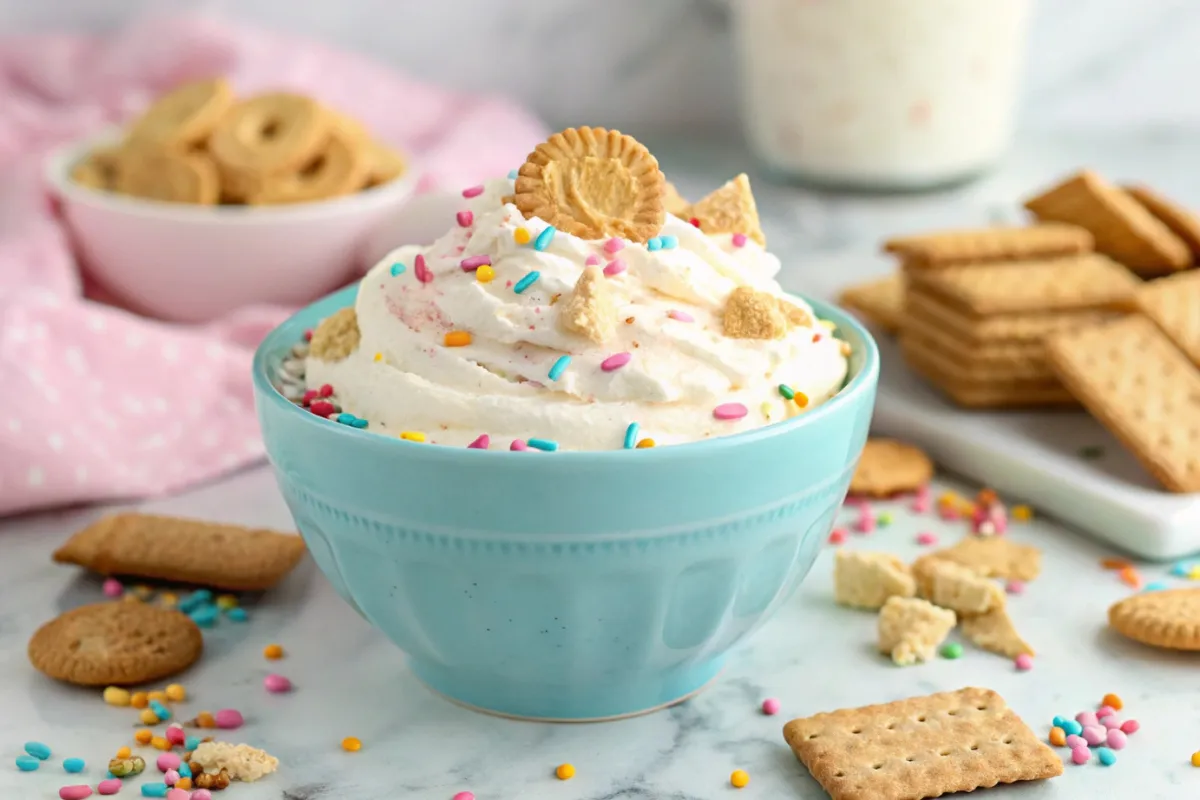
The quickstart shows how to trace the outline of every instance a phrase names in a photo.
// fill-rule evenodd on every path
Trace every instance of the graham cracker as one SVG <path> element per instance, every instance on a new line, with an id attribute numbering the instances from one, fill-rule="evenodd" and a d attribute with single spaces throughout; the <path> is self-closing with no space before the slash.
<path id="1" fill-rule="evenodd" d="M 1087 309 L 1119 309 L 1132 307 L 1135 293 L 1141 282 L 1128 270 L 1104 256 L 1095 253 L 1049 261 L 1032 261 L 953 267 L 909 273 L 909 285 L 923 290 L 974 315 L 1060 311 Z"/>
<path id="2" fill-rule="evenodd" d="M 1073 395 L 1057 381 L 1022 381 L 1018 380 L 978 381 L 960 380 L 945 374 L 936 363 L 925 358 L 924 351 L 911 346 L 911 342 L 901 338 L 901 351 L 908 366 L 916 373 L 928 381 L 960 407 L 976 409 L 988 408 L 999 409 L 1048 406 L 1073 406 L 1079 404 Z"/>
<path id="3" fill-rule="evenodd" d="M 839 549 L 835 554 L 834 583 L 835 602 L 852 608 L 879 609 L 891 596 L 910 597 L 915 593 L 914 579 L 909 567 L 897 557 L 888 553 L 843 550 Z"/>
<path id="4" fill-rule="evenodd" d="M 878 616 L 878 646 L 881 653 L 888 654 L 897 666 L 907 666 L 928 661 L 956 624 L 956 616 L 952 610 L 940 608 L 921 598 L 892 596 L 883 605 Z"/>
<path id="5" fill-rule="evenodd" d="M 701 230 L 706 233 L 742 233 L 765 248 L 766 244 L 749 179 L 745 174 L 740 174 L 689 207 L 688 214 L 699 221 Z"/>
<path id="6" fill-rule="evenodd" d="M 892 439 L 871 437 L 865 444 L 849 488 L 850 494 L 885 497 L 901 492 L 915 491 L 929 482 L 932 477 L 934 468 L 931 459 L 920 448 Z"/>
<path id="7" fill-rule="evenodd" d="M 314 331 L 311 339 L 309 352 L 310 356 L 322 361 L 339 361 L 347 357 L 358 347 L 361 337 L 357 322 L 356 310 L 351 306 L 339 310 L 323 320 Z"/>
<path id="8" fill-rule="evenodd" d="M 918 800 L 1021 781 L 1047 779 L 1063 774 L 1063 766 L 1059 756 L 1036 736 L 995 691 L 971 687 L 958 690 L 854 709 L 845 709 L 794 720 L 784 726 L 784 739 L 832 800 Z"/>
<path id="9" fill-rule="evenodd" d="M 582 336 L 597 344 L 602 344 L 615 334 L 617 311 L 611 290 L 599 266 L 585 266 L 572 291 L 559 305 L 558 319 L 560 328 L 567 332 Z"/>
<path id="10" fill-rule="evenodd" d="M 884 251 L 898 255 L 903 261 L 905 268 L 925 269 L 956 265 L 1001 261 L 1018 261 L 1061 257 L 1087 252 L 1093 250 L 1093 235 L 1087 230 L 1075 225 L 1055 223 L 1018 227 L 993 227 L 974 229 L 938 231 L 926 234 L 891 238 L 884 242 Z"/>
<path id="11" fill-rule="evenodd" d="M 888 333 L 894 333 L 899 329 L 904 311 L 905 295 L 905 283 L 904 276 L 897 272 L 885 277 L 850 286 L 842 290 L 838 297 L 839 304 L 855 312 Z"/>
<path id="12" fill-rule="evenodd" d="M 938 558 L 935 554 L 918 559 L 911 567 L 918 595 L 938 606 L 952 610 L 961 618 L 986 613 L 1005 604 L 1006 600 L 1004 591 L 998 584 L 979 575 L 975 570 L 949 560 Z"/>
<path id="13" fill-rule="evenodd" d="M 1063 222 L 1084 227 L 1094 235 L 1096 251 L 1108 255 L 1142 275 L 1166 274 L 1186 267 L 1191 263 L 1192 254 L 1186 242 L 1130 195 L 1092 171 L 1084 170 L 1042 194 L 1025 201 L 1025 207 L 1043 222 Z"/>
<path id="14" fill-rule="evenodd" d="M 1144 644 L 1168 649 L 1193 651 L 1200 650 L 1200 588 L 1184 588 L 1134 594 L 1112 605 L 1108 611 L 1109 624 L 1122 635 Z"/>
<path id="15" fill-rule="evenodd" d="M 1041 562 L 1041 551 L 1034 546 L 1019 544 L 1004 536 L 979 537 L 967 536 L 951 546 L 937 551 L 933 554 L 936 558 L 953 562 L 966 567 L 987 578 L 1015 579 L 1026 582 L 1034 580 L 1040 574 Z"/>
<path id="16" fill-rule="evenodd" d="M 1200 271 L 1188 271 L 1176 275 L 1148 282 L 1138 291 L 1137 302 L 1142 312 L 1152 319 L 1195 364 L 1200 365 Z"/>
<path id="17" fill-rule="evenodd" d="M 931 368 L 949 379 L 961 382 L 1002 383 L 1010 381 L 1044 382 L 1048 384 L 1057 384 L 1057 380 L 1044 355 L 1044 348 L 1035 345 L 1023 349 L 1025 353 L 1024 361 L 1014 356 L 1018 351 L 1010 351 L 1009 357 L 998 361 L 973 358 L 969 350 L 948 342 L 948 338 L 932 339 L 907 326 L 901 335 L 901 342 L 906 355 L 913 353 Z"/>
<path id="18" fill-rule="evenodd" d="M 135 513 L 123 513 L 105 517 L 75 534 L 53 554 L 53 561 L 78 565 L 105 575 L 123 575 L 206 586 L 234 591 L 264 590 L 272 587 L 295 567 L 306 551 L 304 541 L 299 536 L 195 520 Z"/>
<path id="19" fill-rule="evenodd" d="M 789 328 L 789 320 L 785 311 L 776 297 L 770 293 L 758 291 L 746 286 L 742 286 L 733 290 L 727 299 L 723 313 L 723 333 L 728 338 L 765 340 L 784 338 Z"/>
<path id="20" fill-rule="evenodd" d="M 164 678 L 184 670 L 198 659 L 204 647 L 200 628 L 187 616 L 177 611 L 142 603 L 102 602 L 67 611 L 39 628 L 28 643 L 28 657 L 34 667 L 51 678 L 83 686 L 133 685 Z"/>
<path id="21" fill-rule="evenodd" d="M 1045 378 L 1054 376 L 1045 359 L 1044 348 L 1041 341 L 1001 340 L 986 342 L 972 342 L 956 335 L 951 331 L 932 323 L 925 316 L 905 315 L 902 334 L 935 349 L 956 364 L 979 364 L 992 371 L 1027 371 L 1035 373 L 1024 377 Z"/>
<path id="22" fill-rule="evenodd" d="M 1122 187 L 1128 194 L 1188 245 L 1192 252 L 1193 256 L 1200 255 L 1200 218 L 1184 207 L 1172 201 L 1148 187 L 1140 185 Z"/>
<path id="23" fill-rule="evenodd" d="M 687 219 L 689 216 L 690 203 L 680 194 L 674 184 L 670 180 L 664 182 L 664 195 L 663 199 L 664 207 L 666 212 L 680 218 Z"/>
<path id="24" fill-rule="evenodd" d="M 982 649 L 1013 659 L 1022 654 L 1036 655 L 1034 649 L 1020 637 L 1008 613 L 1006 606 L 1002 603 L 979 615 L 966 616 L 961 619 L 961 630 L 964 637 Z"/>
<path id="25" fill-rule="evenodd" d="M 982 317 L 973 315 L 917 288 L 909 287 L 905 299 L 905 321 L 914 318 L 936 326 L 950 337 L 978 344 L 998 341 L 1017 342 L 1039 342 L 1046 336 L 1060 331 L 1118 319 L 1123 313 L 1109 310 L 1088 310 L 1018 313 Z"/>
<path id="26" fill-rule="evenodd" d="M 1200 371 L 1148 317 L 1135 315 L 1116 322 L 1051 337 L 1047 342 L 1047 355 L 1060 378 L 1095 418 L 1117 437 L 1165 488 L 1178 493 L 1200 492 Z"/>

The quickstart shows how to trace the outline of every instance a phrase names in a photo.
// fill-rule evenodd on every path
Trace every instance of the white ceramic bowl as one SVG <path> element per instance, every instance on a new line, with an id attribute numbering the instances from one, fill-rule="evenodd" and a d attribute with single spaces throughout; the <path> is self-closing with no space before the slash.
<path id="1" fill-rule="evenodd" d="M 185 322 L 207 321 L 243 306 L 260 303 L 303 305 L 350 281 L 365 264 L 374 232 L 396 215 L 413 194 L 414 182 L 409 176 L 353 195 L 322 202 L 270 207 L 194 206 L 133 198 L 91 189 L 71 181 L 70 172 L 75 163 L 94 147 L 113 141 L 110 135 L 64 147 L 49 156 L 45 169 L 51 189 L 58 197 L 77 252 L 91 275 L 105 288 L 137 310 L 163 319 Z"/>

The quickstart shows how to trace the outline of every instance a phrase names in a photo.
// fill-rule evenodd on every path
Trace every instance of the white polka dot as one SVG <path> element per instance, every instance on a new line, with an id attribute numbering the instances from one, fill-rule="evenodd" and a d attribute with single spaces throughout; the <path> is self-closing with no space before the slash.
<path id="1" fill-rule="evenodd" d="M 83 375 L 86 371 L 86 361 L 82 352 L 78 347 L 69 347 L 65 353 L 65 359 L 67 364 L 71 371 L 77 375 Z"/>
<path id="2" fill-rule="evenodd" d="M 212 447 L 217 443 L 218 439 L 217 433 L 213 431 L 208 431 L 201 436 L 201 444 L 207 447 Z"/>
<path id="3" fill-rule="evenodd" d="M 43 395 L 48 402 L 52 404 L 58 404 L 61 398 L 61 395 L 58 389 L 52 386 L 43 386 Z"/>
<path id="4" fill-rule="evenodd" d="M 22 429 L 22 424 L 20 420 L 16 418 L 10 418 L 8 421 L 7 426 L 10 432 L 15 433 L 19 433 Z"/>
<path id="5" fill-rule="evenodd" d="M 88 383 L 89 388 L 92 392 L 99 393 L 105 391 L 105 387 L 103 383 L 99 380 L 93 380 Z"/>
<path id="6" fill-rule="evenodd" d="M 45 476 L 42 468 L 35 466 L 30 468 L 28 475 L 28 484 L 32 487 L 37 487 L 43 485 Z"/>
<path id="7" fill-rule="evenodd" d="M 158 433 L 147 438 L 142 441 L 142 447 L 146 449 L 156 449 L 161 447 L 165 444 L 165 440 L 163 436 Z"/>
<path id="8" fill-rule="evenodd" d="M 38 341 L 44 340 L 47 335 L 47 329 L 44 323 L 34 323 L 30 328 L 29 334 L 31 340 Z"/>
<path id="9" fill-rule="evenodd" d="M 226 454 L 221 459 L 222 466 L 227 467 L 232 467 L 239 463 L 239 459 L 232 454 Z"/>
<path id="10" fill-rule="evenodd" d="M 214 343 L 210 343 L 205 347 L 205 352 L 207 356 L 213 359 L 221 359 L 225 354 L 225 350 L 222 345 Z"/>
<path id="11" fill-rule="evenodd" d="M 168 405 L 166 401 L 161 397 L 153 397 L 150 402 L 151 408 L 158 413 L 164 413 L 167 411 Z"/>
<path id="12" fill-rule="evenodd" d="M 256 439 L 249 439 L 244 444 L 244 448 L 245 452 L 252 455 L 256 455 L 261 451 L 262 447 L 261 443 Z"/>
<path id="13" fill-rule="evenodd" d="M 203 405 L 197 400 L 189 400 L 186 405 L 186 410 L 189 415 L 199 415 L 203 409 Z"/>
<path id="14" fill-rule="evenodd" d="M 14 327 L 8 331 L 8 336 L 11 341 L 18 344 L 23 343 L 29 338 L 27 332 L 24 328 Z"/>
<path id="15" fill-rule="evenodd" d="M 125 343 L 128 348 L 139 348 L 143 342 L 143 338 L 141 334 L 132 330 L 131 332 L 127 333 L 125 337 Z"/>
<path id="16" fill-rule="evenodd" d="M 143 413 L 145 409 L 143 403 L 139 400 L 135 398 L 125 398 L 122 402 L 123 408 L 129 413 L 133 415 L 139 415 Z"/>
<path id="17" fill-rule="evenodd" d="M 75 478 L 77 483 L 86 483 L 88 479 L 88 471 L 86 467 L 81 465 L 76 467 L 75 472 Z"/>
<path id="18" fill-rule="evenodd" d="M 91 316 L 87 321 L 87 327 L 91 330 L 96 332 L 103 331 L 106 326 L 104 319 L 98 316 Z"/>
<path id="19" fill-rule="evenodd" d="M 47 437 L 47 442 L 51 449 L 56 452 L 61 452 L 64 445 L 64 441 L 61 435 L 56 434 L 52 434 Z"/>
<path id="20" fill-rule="evenodd" d="M 44 375 L 40 369 L 36 368 L 29 368 L 27 373 L 30 380 L 35 384 L 40 384 L 44 382 Z"/>
<path id="21" fill-rule="evenodd" d="M 179 356 L 178 346 L 172 343 L 166 343 L 161 349 L 161 353 L 164 359 L 169 362 L 175 362 Z"/>

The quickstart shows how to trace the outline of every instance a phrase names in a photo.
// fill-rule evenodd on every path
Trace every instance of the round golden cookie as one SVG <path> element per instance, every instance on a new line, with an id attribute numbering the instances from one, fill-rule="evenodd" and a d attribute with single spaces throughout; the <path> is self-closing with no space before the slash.
<path id="1" fill-rule="evenodd" d="M 866 444 L 850 484 L 850 494 L 883 497 L 901 492 L 914 491 L 930 481 L 933 474 L 933 464 L 927 455 L 918 448 L 892 439 L 870 438 Z"/>
<path id="2" fill-rule="evenodd" d="M 645 147 L 630 136 L 600 128 L 568 128 L 538 146 L 519 169 L 512 201 L 526 218 L 539 217 L 559 230 L 587 240 L 614 236 L 643 243 L 659 233 L 665 221 L 666 182 L 656 160 Z"/>
<path id="3" fill-rule="evenodd" d="M 238 103 L 226 114 L 208 140 L 209 152 L 224 166 L 253 174 L 265 175 L 296 170 L 311 162 L 325 146 L 334 125 L 333 119 L 314 99 L 289 93 L 270 93 L 251 98 Z"/>
<path id="4" fill-rule="evenodd" d="M 369 142 L 366 147 L 369 170 L 365 186 L 369 188 L 385 184 L 402 176 L 405 172 L 407 167 L 404 157 L 399 151 L 377 142 Z"/>
<path id="5" fill-rule="evenodd" d="M 202 635 L 195 623 L 185 614 L 143 603 L 104 602 L 85 606 L 66 612 L 39 628 L 28 643 L 28 656 L 34 667 L 51 678 L 83 686 L 134 685 L 167 677 L 182 671 L 198 659 L 203 649 Z"/>
<path id="6" fill-rule="evenodd" d="M 234 91 L 222 77 L 185 84 L 160 97 L 132 125 L 129 132 L 129 142 L 135 146 L 145 145 L 160 148 L 187 148 L 201 143 L 208 138 L 225 114 L 234 105 Z"/>
<path id="7" fill-rule="evenodd" d="M 116 186 L 118 192 L 132 196 L 169 202 L 211 205 L 219 201 L 220 183 L 216 165 L 204 154 L 167 151 L 135 150 L 125 153 L 122 159 Z"/>
<path id="8" fill-rule="evenodd" d="M 120 167 L 121 151 L 120 147 L 102 147 L 94 150 L 74 166 L 71 172 L 71 179 L 77 183 L 90 188 L 107 191 L 114 191 L 116 186 Z"/>
<path id="9" fill-rule="evenodd" d="M 1112 605 L 1108 611 L 1109 622 L 1113 629 L 1131 639 L 1148 645 L 1175 650 L 1200 650 L 1200 587 L 1148 592 L 1132 595 Z"/>
<path id="10" fill-rule="evenodd" d="M 324 149 L 309 163 L 295 171 L 264 176 L 255 192 L 246 199 L 248 203 L 257 205 L 311 202 L 351 194 L 364 186 L 369 172 L 369 163 L 362 145 L 336 127 L 331 133 Z"/>

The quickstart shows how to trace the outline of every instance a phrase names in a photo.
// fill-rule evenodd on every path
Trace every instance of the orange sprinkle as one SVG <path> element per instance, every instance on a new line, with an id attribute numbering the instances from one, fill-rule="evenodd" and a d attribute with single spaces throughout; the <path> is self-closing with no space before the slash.
<path id="1" fill-rule="evenodd" d="M 356 752 L 362 749 L 362 741 L 355 737 L 345 737 L 341 743 L 341 747 L 348 752 Z"/>
<path id="2" fill-rule="evenodd" d="M 793 400 L 799 408 L 805 408 L 809 403 L 809 399 L 806 394 L 800 391 L 794 391 L 794 395 Z"/>
<path id="3" fill-rule="evenodd" d="M 1130 566 L 1119 569 L 1118 576 L 1121 581 L 1132 588 L 1137 589 L 1141 588 L 1142 584 L 1142 578 L 1135 568 Z"/>
<path id="4" fill-rule="evenodd" d="M 444 338 L 444 343 L 446 347 L 458 347 L 470 345 L 472 341 L 472 337 L 470 333 L 466 331 L 451 331 L 446 334 Z"/>
<path id="5" fill-rule="evenodd" d="M 215 728 L 216 724 L 215 719 L 211 713 L 206 711 L 202 711 L 197 715 L 195 719 L 197 727 L 204 728 Z"/>
<path id="6" fill-rule="evenodd" d="M 263 653 L 264 657 L 270 660 L 277 660 L 282 658 L 284 654 L 282 646 L 278 644 L 270 644 L 264 647 Z"/>
<path id="7" fill-rule="evenodd" d="M 1055 726 L 1051 729 L 1049 736 L 1049 741 L 1052 745 L 1061 747 L 1065 745 L 1065 730 L 1059 727 Z"/>
<path id="8" fill-rule="evenodd" d="M 1118 711 L 1123 708 L 1123 702 L 1119 696 L 1112 693 L 1107 693 L 1102 699 L 1102 705 L 1106 705 Z"/>
<path id="9" fill-rule="evenodd" d="M 150 744 L 155 748 L 164 751 L 171 750 L 172 745 L 165 737 L 152 737 Z"/>
<path id="10" fill-rule="evenodd" d="M 1014 520 L 1021 522 L 1026 522 L 1033 518 L 1033 511 L 1031 507 L 1027 505 L 1017 505 L 1012 507 L 1011 511 L 1011 515 Z"/>
<path id="11" fill-rule="evenodd" d="M 984 488 L 979 491 L 976 497 L 976 502 L 984 506 L 991 506 L 998 502 L 998 496 L 996 492 L 989 488 Z"/>
<path id="12" fill-rule="evenodd" d="M 150 744 L 153 738 L 153 732 L 148 729 L 141 729 L 135 732 L 135 741 L 142 745 Z"/>
<path id="13" fill-rule="evenodd" d="M 1105 569 L 1114 570 L 1133 569 L 1133 564 L 1129 560 L 1122 558 L 1111 557 L 1101 559 L 1100 564 Z"/>
<path id="14" fill-rule="evenodd" d="M 514 232 L 514 241 L 518 244 L 527 244 L 531 239 L 531 234 L 525 227 L 519 227 Z"/>
<path id="15" fill-rule="evenodd" d="M 640 449 L 651 448 L 655 447 L 656 443 L 654 439 L 648 437 L 644 438 L 637 442 L 636 447 Z"/>
<path id="16" fill-rule="evenodd" d="M 177 789 L 188 790 L 192 789 L 192 779 L 185 777 L 179 777 L 173 786 Z"/>
<path id="17" fill-rule="evenodd" d="M 138 709 L 144 709 L 148 707 L 149 698 L 146 692 L 137 692 L 131 695 L 130 702 L 131 706 Z"/>
<path id="18" fill-rule="evenodd" d="M 129 758 L 131 755 L 131 749 L 127 746 L 123 746 L 117 750 L 116 754 L 116 758 Z"/>

